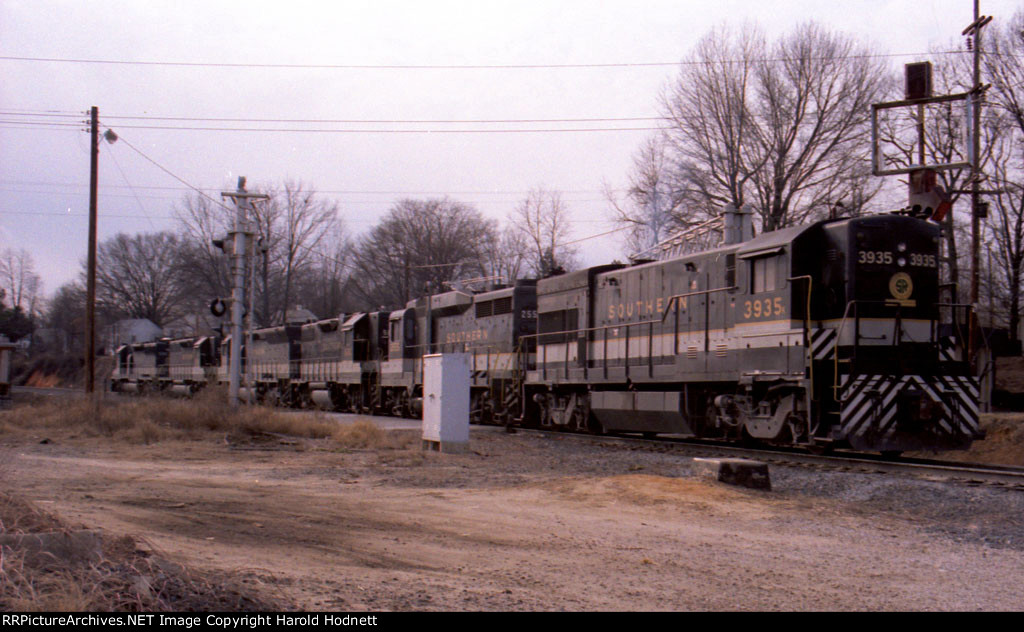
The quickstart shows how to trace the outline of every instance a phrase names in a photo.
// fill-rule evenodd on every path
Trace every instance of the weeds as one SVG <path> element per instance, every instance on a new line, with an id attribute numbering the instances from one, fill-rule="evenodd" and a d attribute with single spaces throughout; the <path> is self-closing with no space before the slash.
<path id="1" fill-rule="evenodd" d="M 24 500 L 5 493 L 0 493 L 0 535 L 9 544 L 0 544 L 0 611 L 235 611 L 287 609 L 288 605 L 256 596 L 250 579 L 219 574 L 199 573 L 168 561 L 139 547 L 140 542 L 130 537 L 97 536 L 101 544 L 98 555 L 28 555 L 26 550 L 11 544 L 24 534 L 71 532 L 67 524 Z"/>
<path id="2" fill-rule="evenodd" d="M 338 447 L 346 449 L 404 449 L 412 442 L 414 433 L 386 431 L 365 420 L 342 425 L 319 412 L 298 412 L 259 406 L 230 407 L 221 393 L 204 392 L 191 399 L 175 399 L 163 397 L 121 397 L 98 400 L 85 397 L 35 400 L 19 404 L 0 414 L 0 435 L 19 433 L 60 433 L 111 438 L 133 444 L 146 445 L 168 440 L 198 440 L 216 438 L 237 442 L 278 435 L 309 439 L 328 439 Z"/>
<path id="3" fill-rule="evenodd" d="M 410 431 L 389 431 L 383 430 L 369 421 L 360 420 L 351 424 L 347 424 L 339 427 L 334 432 L 332 438 L 335 444 L 343 448 L 358 449 L 404 449 L 413 441 L 414 437 Z"/>
<path id="4" fill-rule="evenodd" d="M 136 444 L 149 444 L 170 439 L 189 440 L 208 438 L 214 434 L 234 440 L 242 440 L 263 434 L 282 434 L 311 439 L 332 437 L 338 426 L 319 414 L 293 414 L 261 406 L 232 408 L 220 398 L 206 394 L 187 400 L 158 397 L 117 398 L 101 401 L 82 397 L 55 399 L 18 405 L 0 415 L 0 433 L 11 433 L 19 431 L 50 432 L 64 431 L 113 438 Z"/>

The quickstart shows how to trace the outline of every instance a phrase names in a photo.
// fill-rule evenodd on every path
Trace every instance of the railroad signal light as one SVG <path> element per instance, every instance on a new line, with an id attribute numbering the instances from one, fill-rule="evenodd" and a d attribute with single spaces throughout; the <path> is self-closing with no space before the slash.
<path id="1" fill-rule="evenodd" d="M 212 314 L 216 317 L 220 318 L 226 313 L 227 309 L 227 301 L 220 298 L 215 298 L 210 304 L 210 310 Z"/>
<path id="2" fill-rule="evenodd" d="M 908 204 L 913 210 L 913 215 L 931 219 L 937 222 L 942 221 L 952 205 L 950 198 L 941 185 L 937 183 L 937 172 L 933 169 L 919 169 L 909 173 Z"/>
<path id="3" fill-rule="evenodd" d="M 914 99 L 930 98 L 932 95 L 932 66 L 931 62 L 921 62 L 905 64 L 905 98 L 909 100 Z"/>
<path id="4" fill-rule="evenodd" d="M 229 237 L 225 237 L 221 239 L 215 239 L 211 240 L 212 245 L 219 249 L 227 255 L 231 255 L 233 250 L 231 242 Z"/>

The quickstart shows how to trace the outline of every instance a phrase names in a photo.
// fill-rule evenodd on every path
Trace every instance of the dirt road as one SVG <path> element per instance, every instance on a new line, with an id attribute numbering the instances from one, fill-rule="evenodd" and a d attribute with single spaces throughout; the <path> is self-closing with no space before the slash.
<path id="1" fill-rule="evenodd" d="M 575 441 L 474 429 L 471 454 L 455 456 L 400 449 L 332 451 L 316 440 L 249 450 L 205 442 L 169 442 L 148 446 L 117 445 L 98 439 L 70 438 L 48 443 L 8 440 L 0 455 L 6 481 L 15 489 L 75 523 L 144 537 L 170 558 L 199 567 L 236 571 L 251 578 L 260 590 L 291 599 L 301 608 L 337 610 L 925 610 L 1020 609 L 1024 546 L 952 537 L 903 506 L 877 510 L 879 496 L 905 497 L 907 492 L 872 479 L 862 492 L 833 495 L 801 477 L 822 475 L 774 473 L 775 492 L 748 491 L 696 480 L 679 457 L 584 445 Z M 963 506 L 978 506 L 982 522 L 1002 519 L 983 510 L 1001 498 L 978 500 L 977 492 L 963 488 Z"/>

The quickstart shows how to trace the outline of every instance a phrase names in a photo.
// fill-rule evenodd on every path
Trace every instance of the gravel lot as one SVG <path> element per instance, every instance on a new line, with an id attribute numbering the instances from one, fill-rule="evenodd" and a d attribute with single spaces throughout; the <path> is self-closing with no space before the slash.
<path id="1" fill-rule="evenodd" d="M 192 566 L 235 573 L 272 595 L 317 610 L 1020 610 L 1024 569 L 1024 493 L 879 474 L 862 474 L 772 466 L 772 492 L 736 488 L 695 478 L 690 460 L 677 455 L 586 443 L 560 435 L 508 434 L 493 428 L 474 428 L 470 454 L 446 455 L 420 452 L 415 432 L 403 430 L 406 448 L 343 449 L 319 439 L 242 446 L 200 441 L 132 445 L 82 437 L 3 437 L 1 457 L 9 486 L 75 523 L 143 537 L 168 557 Z"/>

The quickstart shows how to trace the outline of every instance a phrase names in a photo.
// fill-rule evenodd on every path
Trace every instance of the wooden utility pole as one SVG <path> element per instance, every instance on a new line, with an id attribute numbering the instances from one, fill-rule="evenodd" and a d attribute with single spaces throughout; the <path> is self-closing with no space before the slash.
<path id="1" fill-rule="evenodd" d="M 86 341 L 86 363 L 87 371 L 85 391 L 88 395 L 94 392 L 95 372 L 95 299 L 96 265 L 97 215 L 98 164 L 99 139 L 98 128 L 98 108 L 94 105 L 91 109 L 91 149 L 90 182 L 89 229 L 88 242 L 87 269 Z"/>

